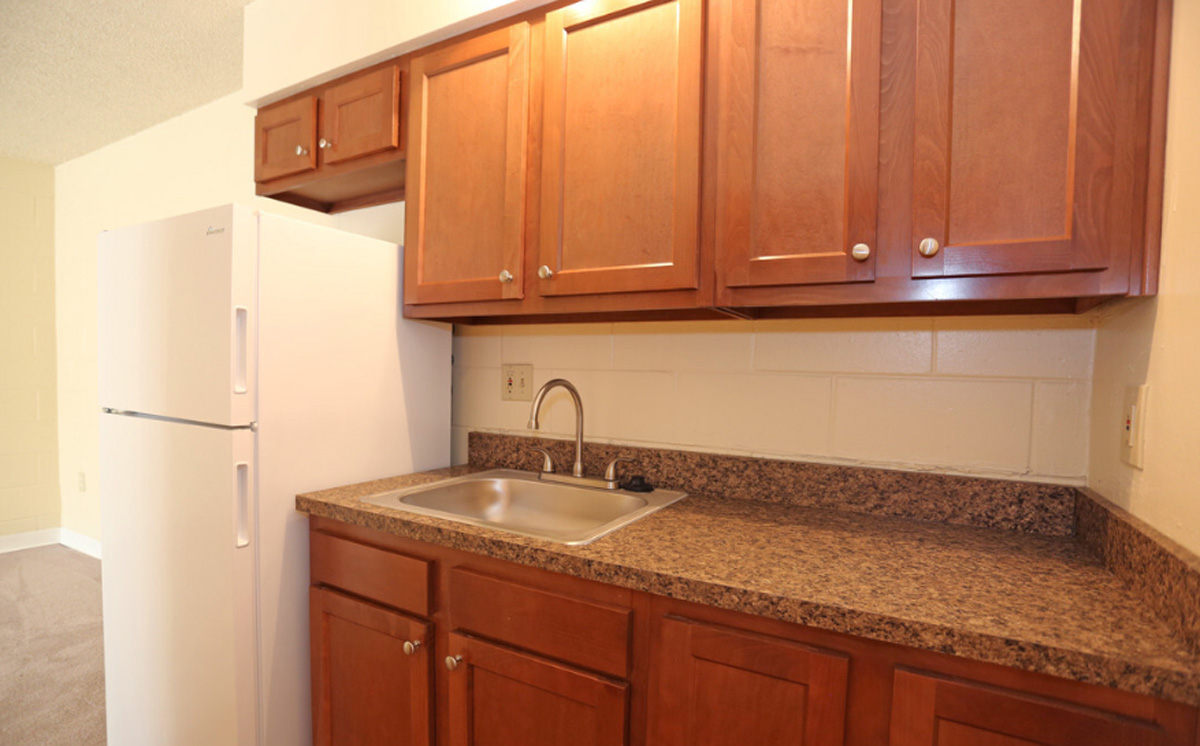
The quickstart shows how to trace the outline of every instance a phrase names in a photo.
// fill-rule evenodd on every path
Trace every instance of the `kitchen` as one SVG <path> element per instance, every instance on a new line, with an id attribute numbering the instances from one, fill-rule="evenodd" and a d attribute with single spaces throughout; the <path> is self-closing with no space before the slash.
<path id="1" fill-rule="evenodd" d="M 590 440 L 605 441 L 1088 485 L 1194 551 L 1200 548 L 1200 514 L 1185 470 L 1196 443 L 1196 394 L 1189 378 L 1195 356 L 1187 331 L 1197 316 L 1187 246 L 1198 230 L 1188 206 L 1195 196 L 1195 145 L 1176 133 L 1189 131 L 1195 65 L 1186 41 L 1196 34 L 1193 7 L 1182 2 L 1175 10 L 1162 284 L 1157 298 L 1107 306 L 1082 316 L 632 323 L 459 328 L 455 337 L 454 453 L 462 461 L 468 429 L 523 433 L 528 405 L 501 402 L 495 394 L 501 363 L 531 363 L 538 383 L 560 373 L 577 383 L 588 403 Z M 94 369 L 94 235 L 101 229 L 251 197 L 252 113 L 245 105 L 485 10 L 467 3 L 386 7 L 364 3 L 347 7 L 339 34 L 328 34 L 320 10 L 260 0 L 246 7 L 244 90 L 56 169 L 60 475 L 63 527 L 99 540 L 94 478 L 79 491 L 77 475 L 99 473 L 94 428 L 95 384 L 82 372 Z M 1124 387 L 1144 383 L 1152 387 L 1144 471 L 1123 465 L 1117 452 Z M 347 229 L 403 241 L 399 208 L 385 206 L 325 219 Z M 570 413 L 560 407 L 548 423 L 551 434 L 571 435 Z M 184 143 L 222 141 L 219 157 Z M 292 40 L 303 37 L 313 42 L 298 50 Z"/>

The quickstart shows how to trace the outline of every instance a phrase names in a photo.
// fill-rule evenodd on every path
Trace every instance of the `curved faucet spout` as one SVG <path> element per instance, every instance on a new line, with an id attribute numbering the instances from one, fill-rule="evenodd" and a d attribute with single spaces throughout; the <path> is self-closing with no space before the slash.
<path id="1" fill-rule="evenodd" d="M 573 400 L 576 412 L 575 460 L 572 473 L 576 477 L 583 477 L 582 455 L 583 433 L 583 408 L 580 396 L 575 386 L 565 379 L 552 379 L 543 385 L 533 399 L 528 427 L 534 430 L 540 429 L 539 414 L 542 403 L 549 390 L 556 387 L 561 387 L 567 390 Z"/>

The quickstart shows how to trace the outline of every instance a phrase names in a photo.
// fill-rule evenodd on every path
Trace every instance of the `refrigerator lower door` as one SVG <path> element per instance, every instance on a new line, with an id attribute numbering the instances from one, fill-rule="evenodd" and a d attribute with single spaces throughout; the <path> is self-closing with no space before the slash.
<path id="1" fill-rule="evenodd" d="M 108 743 L 126 746 L 210 746 L 214 745 L 251 746 L 257 744 L 257 698 L 254 527 L 255 444 L 253 433 L 108 414 L 100 414 L 101 523 L 104 552 L 102 571 Z"/>

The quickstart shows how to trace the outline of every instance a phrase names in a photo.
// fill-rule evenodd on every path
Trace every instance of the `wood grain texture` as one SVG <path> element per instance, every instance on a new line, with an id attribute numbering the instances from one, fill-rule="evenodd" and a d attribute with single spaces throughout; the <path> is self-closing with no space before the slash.
<path id="1" fill-rule="evenodd" d="M 452 569 L 448 578 L 447 606 L 451 623 L 454 628 L 505 642 L 534 652 L 622 678 L 628 677 L 632 616 L 629 610 L 550 592 L 459 569 Z M 504 614 L 496 614 L 497 608 L 504 608 Z"/>
<path id="2" fill-rule="evenodd" d="M 520 23 L 414 57 L 412 62 L 413 96 L 409 111 L 412 140 L 408 161 L 407 198 L 405 297 L 407 303 L 438 303 L 522 298 L 524 283 L 526 172 L 529 120 L 529 24 Z M 502 270 L 514 276 L 511 282 L 499 281 Z"/>
<path id="3" fill-rule="evenodd" d="M 1191 734 L 1185 723 L 1144 720 L 968 681 L 959 681 L 907 670 L 896 670 L 890 746 L 1075 746 L 1082 743 L 1091 746 L 1145 746 L 1186 743 Z"/>
<path id="4" fill-rule="evenodd" d="M 878 0 L 859 2 L 785 2 L 778 0 L 741 0 L 722 4 L 726 14 L 719 20 L 721 81 L 720 102 L 717 266 L 722 286 L 751 286 L 864 281 L 874 278 L 875 256 L 857 262 L 850 255 L 851 247 L 860 243 L 876 249 L 876 227 L 881 9 Z"/>
<path id="5" fill-rule="evenodd" d="M 546 15 L 540 259 L 555 275 L 535 282 L 538 294 L 547 296 L 698 288 L 701 98 L 703 62 L 703 4 L 697 0 L 602 0 L 568 6 Z"/>
<path id="6" fill-rule="evenodd" d="M 314 743 L 318 746 L 431 746 L 430 649 L 432 637 L 429 625 L 377 606 L 323 588 L 313 587 L 310 593 L 310 626 L 312 651 Z M 405 641 L 421 641 L 415 655 L 405 655 L 403 648 Z"/>
<path id="7" fill-rule="evenodd" d="M 611 681 L 519 651 L 451 632 L 448 639 L 448 656 L 461 656 L 462 663 L 446 677 L 449 682 L 449 725 L 448 742 L 450 746 L 560 746 L 565 743 L 580 746 L 621 746 L 627 742 L 628 685 Z"/>
<path id="8" fill-rule="evenodd" d="M 303 97 L 265 107 L 255 115 L 255 182 L 263 182 L 312 170 L 317 167 L 316 131 L 318 103 L 316 95 L 308 94 Z M 296 153 L 298 146 L 303 152 Z"/>
<path id="9" fill-rule="evenodd" d="M 805 647 L 786 640 L 670 617 L 658 620 L 651 695 L 651 746 L 739 746 L 743 744 L 768 744 L 784 746 L 839 746 L 843 743 L 849 658 L 842 654 Z"/>
<path id="10" fill-rule="evenodd" d="M 365 73 L 330 87 L 324 92 L 321 116 L 321 135 L 331 146 L 320 150 L 322 162 L 332 164 L 347 161 L 382 151 L 402 147 L 404 142 L 401 131 L 400 100 L 401 75 L 399 65 L 394 64 Z"/>
<path id="11" fill-rule="evenodd" d="M 427 615 L 429 611 L 430 587 L 429 583 L 430 565 L 424 560 L 390 552 L 368 545 L 313 531 L 310 541 L 310 575 L 313 584 L 326 584 L 418 615 Z"/>

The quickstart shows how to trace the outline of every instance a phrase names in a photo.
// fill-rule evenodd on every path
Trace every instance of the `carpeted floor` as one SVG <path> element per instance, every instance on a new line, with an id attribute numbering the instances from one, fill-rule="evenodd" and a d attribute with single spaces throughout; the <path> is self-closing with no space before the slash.
<path id="1" fill-rule="evenodd" d="M 62 546 L 49 546 L 0 554 L 0 743 L 4 746 L 103 746 L 105 742 L 104 680 L 101 611 L 100 561 Z"/>

